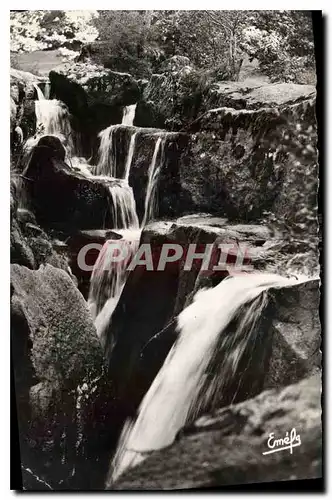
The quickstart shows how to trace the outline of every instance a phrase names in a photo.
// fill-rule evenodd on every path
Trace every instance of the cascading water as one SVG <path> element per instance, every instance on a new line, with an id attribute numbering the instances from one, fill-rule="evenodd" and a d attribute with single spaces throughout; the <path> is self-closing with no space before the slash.
<path id="1" fill-rule="evenodd" d="M 134 126 L 133 125 L 136 109 L 137 104 L 132 104 L 134 105 L 131 105 L 124 107 L 122 121 L 122 125 Z"/>
<path id="2" fill-rule="evenodd" d="M 127 269 L 128 264 L 136 252 L 138 248 L 141 231 L 139 229 L 139 223 L 136 211 L 135 201 L 132 190 L 126 181 L 117 180 L 117 183 L 109 186 L 110 196 L 112 200 L 113 226 L 122 237 L 121 241 L 121 248 L 127 256 L 118 262 L 113 262 L 112 257 L 114 249 L 112 245 L 113 240 L 106 241 L 95 263 L 92 274 L 88 301 L 91 313 L 95 321 L 98 336 L 101 338 L 105 328 L 109 323 L 114 310 L 118 302 L 128 274 Z"/>
<path id="3" fill-rule="evenodd" d="M 99 158 L 98 162 L 94 170 L 94 175 L 107 175 L 111 177 L 116 177 L 116 141 L 114 140 L 114 136 L 116 132 L 121 125 L 112 125 L 99 133 L 100 143 L 99 150 L 98 154 Z"/>
<path id="4" fill-rule="evenodd" d="M 135 254 L 138 248 L 141 232 L 138 228 L 132 228 L 128 229 L 120 230 L 116 232 L 122 236 L 122 240 L 110 240 L 106 241 L 99 255 L 92 272 L 88 303 L 101 343 L 104 344 L 103 334 L 106 327 L 110 322 L 111 317 L 119 300 L 128 275 L 127 266 Z M 113 251 L 120 249 L 127 256 L 118 262 L 112 262 Z M 116 242 L 116 248 L 111 244 Z M 119 248 L 119 241 L 121 244 Z"/>
<path id="5" fill-rule="evenodd" d="M 154 217 L 156 201 L 156 191 L 157 183 L 163 159 L 164 153 L 165 137 L 158 137 L 156 142 L 152 159 L 149 167 L 148 174 L 148 182 L 146 190 L 144 215 L 142 223 L 142 228 Z M 159 162 L 156 161 L 160 150 L 160 157 Z"/>
<path id="6" fill-rule="evenodd" d="M 249 343 L 254 341 L 253 332 L 265 305 L 265 301 L 262 292 L 272 287 L 279 288 L 298 284 L 299 280 L 273 275 L 256 273 L 232 277 L 224 280 L 214 288 L 200 291 L 195 295 L 193 303 L 181 312 L 177 320 L 178 338 L 168 355 L 163 365 L 141 403 L 136 421 L 128 420 L 124 426 L 112 464 L 107 482 L 107 488 L 127 469 L 143 461 L 147 452 L 165 447 L 172 443 L 178 431 L 197 416 L 215 396 L 216 390 L 222 391 L 224 380 L 236 379 L 239 364 Z M 202 391 L 206 384 L 206 372 L 220 339 L 229 347 L 223 356 L 218 374 L 218 383 L 215 379 L 209 386 L 207 391 Z M 253 302 L 240 321 L 230 343 L 226 339 L 227 327 L 236 316 L 242 313 L 243 305 Z"/>
<path id="7" fill-rule="evenodd" d="M 132 189 L 126 182 L 118 180 L 118 184 L 113 185 L 109 187 L 110 195 L 112 199 L 113 203 L 113 229 L 119 229 L 138 228 L 139 224 L 137 215 L 136 211 L 136 207 Z"/>
<path id="8" fill-rule="evenodd" d="M 42 135 L 53 135 L 58 136 L 66 149 L 67 157 L 70 158 L 74 155 L 74 150 L 73 131 L 70 122 L 70 114 L 67 107 L 60 101 L 54 99 L 50 100 L 46 99 L 40 88 L 35 84 L 38 100 L 35 101 L 36 127 L 36 136 L 27 140 L 25 146 L 25 152 L 29 153 L 31 149 L 38 141 Z"/>
<path id="9" fill-rule="evenodd" d="M 35 89 L 37 94 L 38 100 L 44 100 L 45 98 L 45 97 L 39 86 L 37 84 L 33 84 L 33 85 Z"/>
<path id="10" fill-rule="evenodd" d="M 129 178 L 131 165 L 135 147 L 135 142 L 137 134 L 137 132 L 134 132 L 131 136 L 128 153 L 126 161 L 124 176 L 124 178 L 128 183 Z"/>
<path id="11" fill-rule="evenodd" d="M 45 98 L 45 99 L 49 100 L 50 96 L 50 83 L 48 80 L 45 84 L 44 92 Z"/>

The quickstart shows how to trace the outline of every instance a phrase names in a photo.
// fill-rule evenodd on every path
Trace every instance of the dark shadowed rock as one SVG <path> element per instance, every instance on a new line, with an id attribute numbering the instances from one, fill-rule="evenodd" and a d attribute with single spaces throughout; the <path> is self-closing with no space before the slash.
<path id="1" fill-rule="evenodd" d="M 194 488 L 205 488 L 222 486 L 285 480 L 319 478 L 322 474 L 321 386 L 320 377 L 315 376 L 283 389 L 264 392 L 255 398 L 236 405 L 232 405 L 200 418 L 192 427 L 184 430 L 170 447 L 152 453 L 138 466 L 125 472 L 113 486 L 109 485 L 109 489 L 122 490 L 172 490 Z M 269 450 L 267 442 L 272 432 L 276 440 L 282 438 L 294 428 L 301 441 L 301 445 L 289 450 L 285 450 L 267 455 L 261 454 Z"/>
<path id="2" fill-rule="evenodd" d="M 269 299 L 274 308 L 272 327 L 272 341 L 269 365 L 267 369 L 264 387 L 269 388 L 287 385 L 315 373 L 321 369 L 321 328 L 319 316 L 320 293 L 319 288 L 319 279 L 314 279 L 290 288 L 269 290 Z"/>
<path id="3" fill-rule="evenodd" d="M 93 324 L 82 296 L 66 273 L 50 265 L 42 266 L 35 272 L 25 267 L 13 264 L 11 268 L 11 336 L 22 463 L 27 464 L 35 475 L 48 483 L 54 489 L 78 488 L 83 489 L 100 487 L 103 473 L 103 455 L 106 451 L 104 447 L 107 437 L 105 433 L 105 418 L 107 414 L 108 390 L 105 382 L 102 351 Z"/>
<path id="4" fill-rule="evenodd" d="M 24 173 L 26 190 L 28 195 L 29 205 L 33 211 L 37 220 L 44 228 L 61 230 L 68 233 L 82 229 L 89 229 L 109 227 L 113 227 L 112 214 L 112 201 L 109 191 L 109 186 L 114 182 L 87 176 L 70 168 L 64 161 L 65 151 L 59 139 L 54 136 L 44 136 L 39 141 L 33 152 L 31 159 Z"/>
<path id="5" fill-rule="evenodd" d="M 35 130 L 35 124 L 34 101 L 37 97 L 35 86 L 39 83 L 41 79 L 31 73 L 10 68 L 10 86 L 11 108 L 11 132 L 18 126 L 22 128 L 24 139 L 31 135 L 33 135 Z"/>

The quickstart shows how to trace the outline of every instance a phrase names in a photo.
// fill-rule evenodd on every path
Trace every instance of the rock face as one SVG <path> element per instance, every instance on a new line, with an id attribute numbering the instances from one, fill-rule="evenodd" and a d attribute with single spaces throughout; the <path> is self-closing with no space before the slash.
<path id="1" fill-rule="evenodd" d="M 278 387 L 292 383 L 317 372 L 321 369 L 321 328 L 319 316 L 319 306 L 320 302 L 319 281 L 315 279 L 295 286 L 290 290 L 286 289 L 272 290 L 268 291 L 270 303 L 275 305 L 272 324 L 272 339 L 270 360 L 266 375 L 264 386 L 267 388 Z"/>
<path id="2" fill-rule="evenodd" d="M 11 268 L 11 334 L 22 465 L 29 468 L 34 475 L 42 479 L 40 489 L 48 489 L 43 482 L 49 484 L 52 489 L 67 489 L 100 487 L 103 465 L 102 457 L 105 452 L 102 442 L 106 437 L 103 419 L 107 413 L 103 413 L 108 401 L 107 388 L 104 376 L 102 351 L 92 322 L 82 296 L 66 273 L 50 265 L 42 266 L 35 272 L 14 263 Z M 100 466 L 90 470 L 91 463 L 100 461 Z"/>
<path id="3" fill-rule="evenodd" d="M 89 229 L 109 227 L 113 227 L 112 210 L 112 200 L 108 189 L 112 182 L 86 176 L 72 169 L 64 162 L 65 152 L 60 140 L 54 136 L 43 136 L 35 147 L 28 166 L 24 174 L 26 179 L 25 184 L 29 202 L 38 222 L 43 228 L 63 230 L 67 234 L 81 229 Z"/>
<path id="4" fill-rule="evenodd" d="M 37 93 L 35 85 L 39 84 L 41 79 L 31 73 L 17 70 L 11 68 L 10 73 L 10 130 L 11 152 L 11 160 L 18 168 L 22 149 L 23 140 L 24 141 L 35 133 L 36 126 L 35 107 L 34 99 L 37 99 Z"/>
<path id="5" fill-rule="evenodd" d="M 53 239 L 45 233 L 37 223 L 33 213 L 26 209 L 18 208 L 21 182 L 18 177 L 12 176 L 10 188 L 11 192 L 10 206 L 11 210 L 10 250 L 10 262 L 28 267 L 30 269 L 37 269 L 42 264 L 50 264 L 56 267 L 65 270 L 73 278 L 69 267 L 67 258 L 63 253 L 59 252 Z"/>
<path id="6" fill-rule="evenodd" d="M 151 126 L 163 128 L 170 130 L 186 130 L 191 123 L 208 111 L 214 108 L 228 107 L 239 110 L 244 109 L 256 110 L 262 108 L 268 108 L 288 106 L 310 99 L 315 98 L 315 87 L 311 85 L 305 85 L 281 83 L 277 84 L 220 81 L 226 79 L 227 75 L 216 75 L 211 72 L 200 73 L 191 68 L 188 61 L 175 61 L 171 58 L 162 65 L 159 73 L 152 76 L 144 89 L 142 98 L 137 107 L 135 125 L 140 126 Z"/>
<path id="7" fill-rule="evenodd" d="M 134 469 L 126 471 L 110 489 L 121 490 L 170 490 L 194 488 L 206 488 L 219 486 L 284 480 L 316 478 L 322 475 L 321 384 L 319 376 L 315 376 L 281 390 L 273 390 L 264 392 L 255 398 L 236 405 L 232 405 L 200 418 L 192 427 L 184 430 L 172 446 L 153 453 Z M 267 442 L 272 432 L 274 439 L 284 438 L 294 428 L 302 443 L 291 451 L 286 450 L 266 455 L 261 455 L 268 449 Z"/>
<path id="8" fill-rule="evenodd" d="M 148 170 L 153 156 L 158 136 L 163 141 L 157 159 L 160 169 L 156 194 L 158 200 L 155 218 L 170 218 L 193 213 L 210 213 L 233 220 L 245 222 L 256 221 L 265 218 L 266 214 L 272 214 L 275 221 L 285 232 L 287 224 L 291 229 L 292 240 L 303 240 L 307 227 L 313 238 L 316 233 L 317 195 L 317 167 L 315 102 L 304 92 L 300 98 L 302 102 L 277 108 L 240 109 L 222 107 L 207 111 L 198 120 L 194 121 L 185 133 L 165 132 L 158 129 L 135 128 L 122 126 L 114 133 L 113 149 L 122 160 L 117 160 L 117 175 L 121 176 L 127 156 L 131 137 L 135 134 L 135 145 L 131 165 L 129 180 L 134 192 L 138 213 L 142 219 Z"/>
<path id="9" fill-rule="evenodd" d="M 306 101 L 290 108 L 276 109 L 267 108 L 256 111 L 238 111 L 228 108 L 222 108 L 209 111 L 192 128 L 197 130 L 197 134 L 191 135 L 188 148 L 183 154 L 180 168 L 181 190 L 188 192 L 192 199 L 196 211 L 206 211 L 207 204 L 210 208 L 210 212 L 245 221 L 257 219 L 266 211 L 273 211 L 278 218 L 284 208 L 283 204 L 288 203 L 289 211 L 292 200 L 285 200 L 281 203 L 284 186 L 289 190 L 296 188 L 296 183 L 310 165 L 314 167 L 317 160 L 315 148 L 315 102 Z M 313 210 L 311 199 L 316 199 L 317 186 L 313 181 L 313 186 L 308 187 L 308 209 Z M 301 129 L 303 136 L 297 136 L 295 131 Z M 295 180 L 293 173 L 295 168 L 299 170 Z M 295 205 L 292 212 L 298 211 Z"/>

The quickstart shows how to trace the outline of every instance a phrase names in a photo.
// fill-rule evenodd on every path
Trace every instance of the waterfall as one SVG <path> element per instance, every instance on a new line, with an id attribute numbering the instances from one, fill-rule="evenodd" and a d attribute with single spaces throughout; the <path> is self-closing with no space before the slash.
<path id="1" fill-rule="evenodd" d="M 45 98 L 45 99 L 49 100 L 50 96 L 50 83 L 48 80 L 45 84 L 44 92 Z"/>
<path id="2" fill-rule="evenodd" d="M 98 155 L 99 157 L 98 164 L 96 165 L 94 173 L 97 175 L 107 175 L 111 177 L 116 177 L 116 142 L 117 141 L 113 140 L 115 133 L 121 125 L 112 125 L 99 133 L 98 136 L 100 139 L 100 143 Z"/>
<path id="3" fill-rule="evenodd" d="M 136 109 L 137 104 L 132 104 L 134 105 L 131 105 L 124 107 L 122 121 L 122 125 L 134 126 L 133 125 Z"/>
<path id="4" fill-rule="evenodd" d="M 45 97 L 42 91 L 38 85 L 34 83 L 33 85 L 37 93 L 38 100 L 44 100 L 45 98 Z"/>
<path id="5" fill-rule="evenodd" d="M 145 208 L 144 215 L 142 223 L 142 228 L 153 218 L 155 214 L 156 196 L 156 191 L 157 183 L 163 159 L 163 151 L 165 143 L 165 138 L 158 137 L 156 142 L 152 159 L 149 167 L 148 174 L 148 182 L 146 190 L 145 203 Z M 160 150 L 160 158 L 158 163 L 157 158 Z"/>
<path id="6" fill-rule="evenodd" d="M 147 452 L 168 446 L 173 442 L 178 431 L 186 424 L 192 421 L 214 395 L 215 383 L 205 391 L 206 371 L 219 343 L 227 347 L 220 361 L 217 388 L 222 391 L 224 380 L 228 381 L 236 378 L 239 363 L 248 345 L 254 341 L 253 332 L 266 303 L 263 292 L 271 287 L 278 288 L 299 284 L 297 280 L 274 275 L 256 273 L 231 277 L 224 280 L 214 288 L 201 290 L 195 295 L 193 303 L 181 312 L 177 320 L 177 330 L 179 335 L 163 365 L 141 403 L 136 421 L 128 420 L 124 426 L 110 470 L 107 486 L 111 485 L 126 469 L 143 461 Z M 237 324 L 237 331 L 227 336 L 227 328 L 230 322 L 240 315 L 240 320 Z M 250 304 L 248 311 L 243 315 L 244 304 Z"/>
<path id="7" fill-rule="evenodd" d="M 113 228 L 123 237 L 119 242 L 127 248 L 126 257 L 120 262 L 112 263 L 111 257 L 114 250 L 111 244 L 115 240 L 110 240 L 106 241 L 95 263 L 91 278 L 88 303 L 99 337 L 101 337 L 105 327 L 109 324 L 111 317 L 119 299 L 128 275 L 127 267 L 138 248 L 141 231 L 139 229 L 139 223 L 136 211 L 136 207 L 132 189 L 127 182 L 118 180 L 117 183 L 108 187 L 112 201 L 113 223 Z"/>
<path id="8" fill-rule="evenodd" d="M 137 134 L 137 132 L 134 132 L 131 136 L 129 147 L 128 155 L 127 156 L 124 174 L 124 178 L 127 182 L 128 181 L 130 172 L 131 165 L 135 147 L 135 142 Z"/>
<path id="9" fill-rule="evenodd" d="M 106 241 L 97 259 L 92 273 L 89 294 L 88 303 L 97 331 L 99 337 L 103 344 L 103 333 L 110 320 L 121 295 L 128 274 L 127 267 L 138 249 L 141 232 L 138 228 L 133 228 L 116 231 L 122 236 L 121 240 L 115 240 L 119 244 L 119 241 L 125 246 L 127 257 L 120 262 L 110 264 L 114 249 L 111 244 L 114 240 Z"/>
<path id="10" fill-rule="evenodd" d="M 138 217 L 137 217 L 135 200 L 132 189 L 126 182 L 118 180 L 119 184 L 109 186 L 109 192 L 113 202 L 112 206 L 113 214 L 113 229 L 119 229 L 138 228 L 139 226 Z"/>
<path id="11" fill-rule="evenodd" d="M 44 98 L 35 102 L 35 109 L 37 125 L 37 136 L 46 135 L 54 135 L 60 138 L 61 141 L 65 147 L 67 152 L 67 156 L 70 157 L 74 155 L 73 133 L 70 122 L 70 115 L 68 109 L 61 101 L 55 100 L 46 100 Z"/>

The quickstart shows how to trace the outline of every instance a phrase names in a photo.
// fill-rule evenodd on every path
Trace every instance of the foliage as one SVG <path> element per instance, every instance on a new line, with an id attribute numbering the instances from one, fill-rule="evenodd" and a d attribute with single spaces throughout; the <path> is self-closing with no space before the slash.
<path id="1" fill-rule="evenodd" d="M 164 60 L 177 55 L 189 57 L 191 66 L 198 70 L 214 70 L 228 75 L 230 80 L 237 80 L 243 59 L 247 53 L 251 59 L 258 59 L 261 71 L 270 77 L 271 81 L 281 81 L 299 83 L 314 83 L 315 75 L 313 34 L 310 11 L 210 11 L 206 10 L 194 11 L 167 10 L 151 11 L 132 11 L 111 10 L 89 11 L 11 11 L 11 51 L 17 53 L 27 51 L 62 48 L 73 51 L 63 54 L 67 60 L 73 59 L 83 44 L 98 40 L 103 46 L 103 66 L 118 71 L 128 72 L 139 78 L 147 78 L 153 73 L 158 73 Z"/>
<path id="2" fill-rule="evenodd" d="M 314 46 L 311 13 L 306 11 L 255 11 L 251 19 L 251 25 L 244 28 L 241 48 L 250 55 L 251 59 L 257 58 L 262 71 L 269 76 L 272 82 L 314 83 L 315 64 L 314 59 Z"/>
<path id="3" fill-rule="evenodd" d="M 97 38 L 98 33 L 95 27 L 90 22 L 93 17 L 97 15 L 96 11 L 71 11 L 41 10 L 29 11 L 10 11 L 10 18 L 11 51 L 17 53 L 48 49 L 55 49 L 62 46 L 69 48 L 79 48 L 82 44 L 93 40 Z"/>
<path id="4" fill-rule="evenodd" d="M 243 24 L 248 16 L 247 11 L 163 11 L 156 15 L 152 25 L 151 36 L 165 52 L 166 57 L 171 57 L 180 54 L 188 57 L 193 65 L 198 69 L 217 68 L 221 66 L 229 68 L 235 80 L 241 65 L 242 51 L 238 43 L 238 39 L 241 34 Z"/>
<path id="5" fill-rule="evenodd" d="M 281 137 L 277 137 L 275 146 L 278 150 L 278 154 L 287 156 L 287 168 L 282 174 L 282 189 L 276 209 L 276 213 L 266 213 L 266 221 L 276 235 L 280 235 L 284 245 L 284 251 L 298 253 L 309 251 L 317 255 L 318 233 L 317 221 L 318 213 L 318 201 L 317 197 L 318 183 L 317 133 L 316 128 L 312 125 L 315 123 L 314 104 L 304 103 L 295 107 L 286 118 L 288 125 Z"/>
<path id="6" fill-rule="evenodd" d="M 149 61 L 146 56 L 146 52 L 148 45 L 148 38 L 151 20 L 151 11 L 134 11 L 108 10 L 98 12 L 98 17 L 94 18 L 93 23 L 99 34 L 99 40 L 104 42 L 107 41 L 107 53 L 104 54 L 105 60 L 104 65 L 113 70 L 129 72 L 138 77 L 143 77 L 151 74 Z"/>

